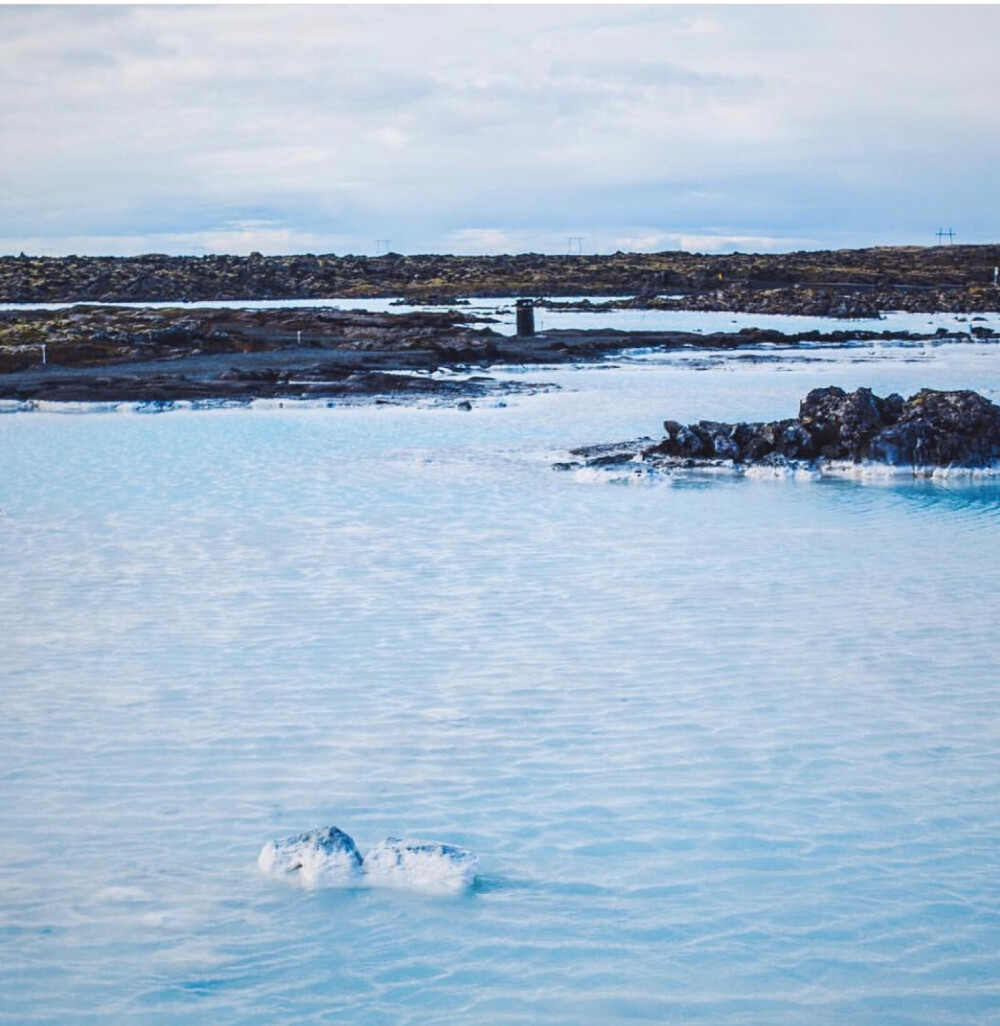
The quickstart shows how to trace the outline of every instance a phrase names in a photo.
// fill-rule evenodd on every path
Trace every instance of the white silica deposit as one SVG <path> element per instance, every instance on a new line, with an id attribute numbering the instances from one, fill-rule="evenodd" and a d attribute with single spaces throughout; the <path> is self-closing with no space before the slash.
<path id="1" fill-rule="evenodd" d="M 373 847 L 364 858 L 364 872 L 369 883 L 378 886 L 435 891 L 461 891 L 473 885 L 479 863 L 476 856 L 466 849 L 434 841 L 390 838 Z"/>
<path id="2" fill-rule="evenodd" d="M 326 827 L 278 840 L 270 841 L 264 845 L 258 858 L 258 868 L 279 875 L 293 875 L 306 886 L 345 886 L 357 881 L 362 874 L 362 858 L 352 838 L 335 827 Z"/>
<path id="3" fill-rule="evenodd" d="M 287 876 L 308 887 L 374 886 L 428 891 L 436 893 L 462 891 L 473 884 L 479 863 L 477 857 L 467 849 L 435 841 L 389 838 L 378 844 L 363 859 L 352 837 L 335 827 L 323 827 L 301 834 L 266 842 L 256 862 L 261 870 L 280 876 Z"/>

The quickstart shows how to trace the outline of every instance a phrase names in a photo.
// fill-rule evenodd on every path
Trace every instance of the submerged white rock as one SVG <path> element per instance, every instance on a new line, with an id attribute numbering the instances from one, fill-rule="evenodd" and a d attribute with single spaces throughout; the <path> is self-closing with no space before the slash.
<path id="1" fill-rule="evenodd" d="M 311 886 L 321 884 L 329 886 L 346 885 L 358 882 L 362 873 L 362 858 L 353 839 L 347 834 L 335 827 L 326 827 L 266 843 L 259 854 L 258 863 L 259 869 L 276 874 L 293 874 L 305 884 Z"/>
<path id="2" fill-rule="evenodd" d="M 352 837 L 335 827 L 323 827 L 301 834 L 267 842 L 258 856 L 258 867 L 263 871 L 292 878 L 308 886 L 367 886 L 411 889 L 439 893 L 460 891 L 472 886 L 479 865 L 477 856 L 466 849 L 436 841 L 389 838 L 376 845 L 363 859 Z"/>
<path id="3" fill-rule="evenodd" d="M 370 885 L 437 891 L 460 891 L 472 885 L 478 868 L 478 858 L 466 849 L 439 842 L 390 837 L 374 847 L 364 858 L 365 875 Z"/>

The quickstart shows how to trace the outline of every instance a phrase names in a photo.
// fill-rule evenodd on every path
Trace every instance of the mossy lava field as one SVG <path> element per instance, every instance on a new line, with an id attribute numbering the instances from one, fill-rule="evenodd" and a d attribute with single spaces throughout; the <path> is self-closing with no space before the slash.
<path id="1" fill-rule="evenodd" d="M 629 302 L 652 306 L 858 317 L 882 310 L 977 312 L 1000 309 L 1000 293 L 995 284 L 995 269 L 1000 263 L 1000 244 L 971 246 L 893 247 L 829 251 L 805 251 L 773 255 L 743 254 L 709 255 L 675 252 L 561 256 L 534 254 L 499 256 L 405 255 L 391 253 L 376 257 L 344 255 L 235 256 L 39 257 L 0 257 L 0 303 L 185 301 L 402 297 L 415 302 L 449 301 L 470 296 L 550 296 L 630 297 Z"/>

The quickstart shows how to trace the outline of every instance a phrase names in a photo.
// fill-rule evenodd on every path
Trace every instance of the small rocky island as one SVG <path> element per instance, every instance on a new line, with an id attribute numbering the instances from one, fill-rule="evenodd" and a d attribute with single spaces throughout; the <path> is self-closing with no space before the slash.
<path id="1" fill-rule="evenodd" d="M 766 422 L 727 423 L 703 420 L 686 426 L 670 419 L 664 422 L 665 436 L 659 441 L 647 438 L 621 443 L 591 446 L 571 450 L 576 460 L 555 465 L 562 470 L 589 468 L 643 474 L 686 469 L 730 468 L 738 472 L 754 469 L 832 471 L 871 464 L 913 468 L 918 473 L 941 468 L 1000 469 L 1000 407 L 974 391 L 939 391 L 923 389 L 906 400 L 897 393 L 881 398 L 865 387 L 849 393 L 836 386 L 812 390 L 801 402 L 797 418 Z"/>

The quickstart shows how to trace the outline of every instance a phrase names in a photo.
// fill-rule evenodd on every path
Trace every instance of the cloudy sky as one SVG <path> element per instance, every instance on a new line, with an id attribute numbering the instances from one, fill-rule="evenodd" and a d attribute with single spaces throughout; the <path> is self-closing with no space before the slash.
<path id="1" fill-rule="evenodd" d="M 888 243 L 934 244 L 938 228 L 953 228 L 958 242 L 988 242 L 1000 239 L 1000 7 L 992 6 L 307 6 L 0 6 L 0 253 L 377 252 L 387 239 L 393 251 L 474 253 L 642 250 L 765 251 Z"/>

